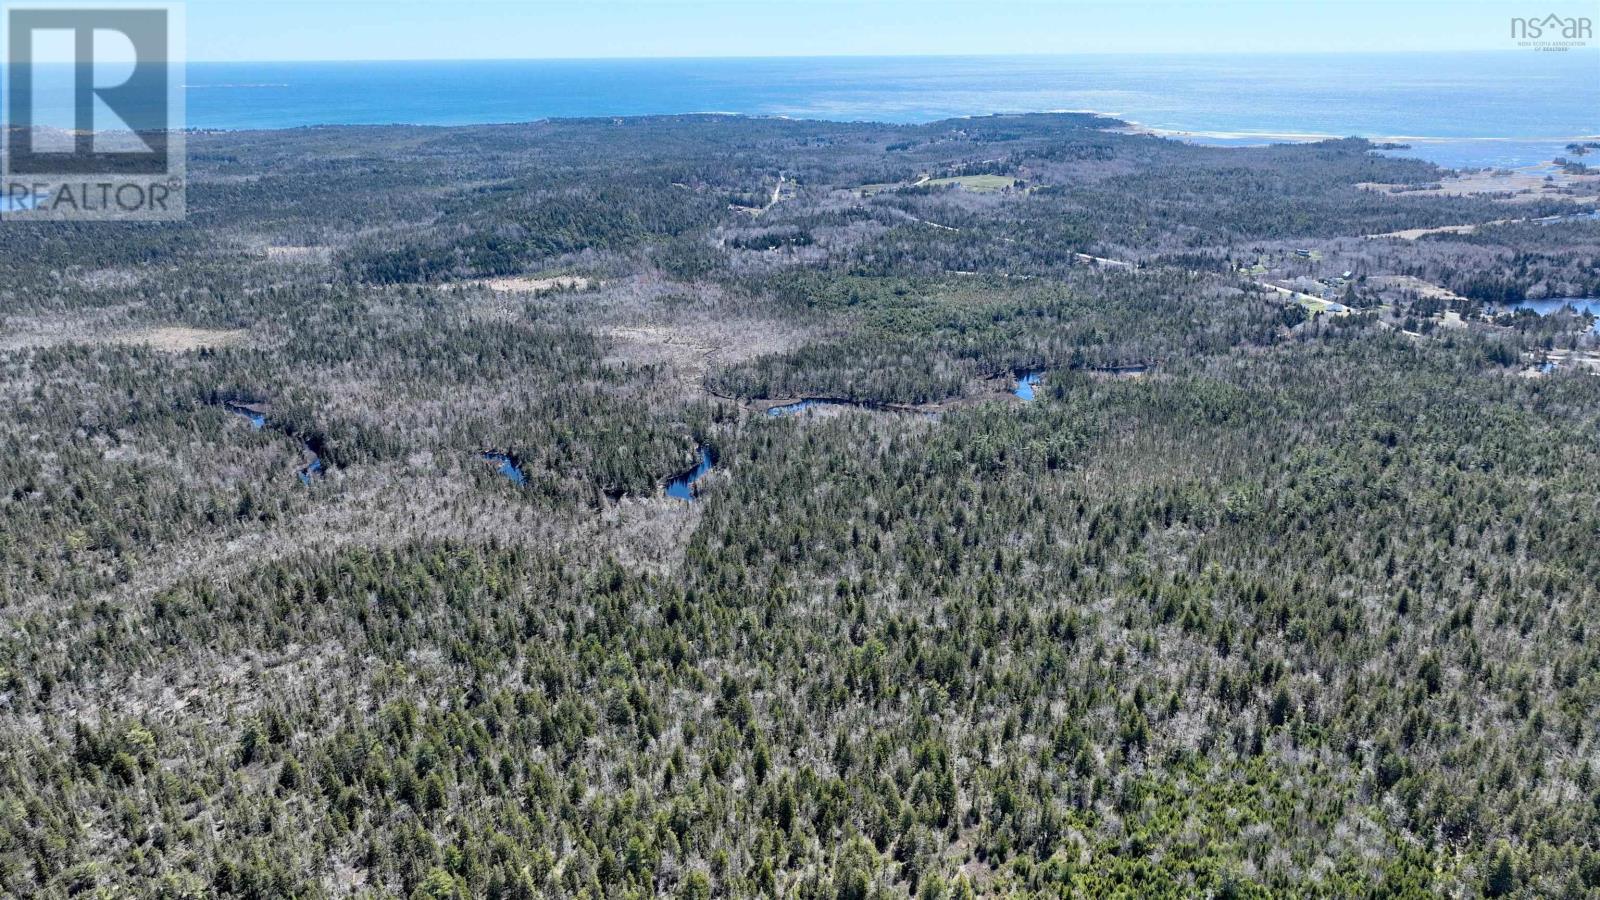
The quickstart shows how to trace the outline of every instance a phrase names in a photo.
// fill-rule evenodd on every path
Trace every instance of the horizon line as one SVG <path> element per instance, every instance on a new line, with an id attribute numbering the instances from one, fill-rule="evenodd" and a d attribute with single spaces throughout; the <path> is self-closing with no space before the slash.
<path id="1" fill-rule="evenodd" d="M 1306 51 L 1286 50 L 1190 50 L 1023 52 L 947 52 L 729 55 L 463 57 L 383 57 L 272 59 L 193 59 L 184 61 L 185 65 L 351 63 L 479 63 L 502 62 L 644 62 L 667 61 L 744 61 L 834 59 L 966 59 L 1104 57 L 1195 56 L 1213 57 L 1260 56 L 1326 57 L 1331 56 L 1413 56 L 1471 54 L 1526 54 L 1535 52 L 1526 48 L 1506 47 L 1475 47 L 1427 49 L 1322 49 Z M 1600 53 L 1600 46 L 1571 48 L 1562 52 Z"/>

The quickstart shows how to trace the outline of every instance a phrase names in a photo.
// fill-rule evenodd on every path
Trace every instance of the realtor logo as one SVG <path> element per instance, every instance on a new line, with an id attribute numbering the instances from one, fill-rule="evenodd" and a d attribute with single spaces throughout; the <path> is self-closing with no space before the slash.
<path id="1" fill-rule="evenodd" d="M 4 144 L 0 152 L 0 218 L 11 220 L 172 220 L 184 214 L 184 148 L 182 110 L 181 10 L 173 4 L 79 7 L 10 4 L 5 10 Z"/>
<path id="2" fill-rule="evenodd" d="M 1585 47 L 1593 36 L 1593 21 L 1587 17 L 1565 17 L 1553 13 L 1543 17 L 1515 17 L 1510 20 L 1510 37 L 1520 47 L 1539 50 L 1560 51 Z"/>

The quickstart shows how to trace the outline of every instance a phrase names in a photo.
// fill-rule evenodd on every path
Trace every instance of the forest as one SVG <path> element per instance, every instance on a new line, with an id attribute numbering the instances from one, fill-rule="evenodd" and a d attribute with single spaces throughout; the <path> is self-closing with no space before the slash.
<path id="1" fill-rule="evenodd" d="M 1600 293 L 1600 177 L 1572 169 L 1535 198 L 1433 190 L 1456 175 L 1358 139 L 1260 147 L 1204 147 L 1137 133 L 1101 116 L 1060 114 L 969 118 L 911 126 L 720 116 L 616 118 L 454 128 L 344 127 L 192 134 L 186 223 L 0 226 L 0 807 L 0 895 L 28 898 L 602 898 L 1600 897 L 1600 332 L 1576 300 Z"/>

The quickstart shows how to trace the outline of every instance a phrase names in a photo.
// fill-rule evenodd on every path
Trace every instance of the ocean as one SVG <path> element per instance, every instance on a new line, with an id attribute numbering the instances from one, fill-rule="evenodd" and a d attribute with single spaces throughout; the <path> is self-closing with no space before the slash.
<path id="1" fill-rule="evenodd" d="M 1575 139 L 1600 140 L 1600 50 L 1372 54 L 941 57 L 325 63 L 190 63 L 186 81 L 187 124 L 200 129 L 271 129 L 330 124 L 467 124 L 526 121 L 544 118 L 708 112 L 903 123 L 994 113 L 1092 110 L 1208 143 L 1248 143 L 1353 135 L 1412 144 L 1410 153 L 1449 166 L 1523 166 L 1549 160 Z"/>

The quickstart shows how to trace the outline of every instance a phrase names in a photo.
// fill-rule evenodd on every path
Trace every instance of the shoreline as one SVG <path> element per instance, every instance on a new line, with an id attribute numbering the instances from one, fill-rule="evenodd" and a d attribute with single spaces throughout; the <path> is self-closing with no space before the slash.
<path id="1" fill-rule="evenodd" d="M 510 129 L 610 119 L 616 122 L 685 119 L 742 119 L 776 121 L 800 124 L 811 123 L 897 126 L 913 128 L 983 119 L 1040 116 L 1092 116 L 1101 131 L 1126 135 L 1144 135 L 1206 147 L 1227 148 L 1263 147 L 1278 144 L 1303 144 L 1356 137 L 1372 143 L 1374 152 L 1426 161 L 1448 171 L 1501 170 L 1514 171 L 1550 166 L 1553 160 L 1567 155 L 1567 144 L 1600 142 L 1600 133 L 1559 136 L 1473 136 L 1345 134 L 1311 131 L 1263 131 L 1190 129 L 1155 126 L 1102 110 L 1057 108 L 1030 112 L 999 112 L 953 116 L 912 123 L 898 123 L 881 119 L 858 118 L 798 117 L 785 114 L 708 111 L 622 115 L 543 116 L 529 119 L 441 124 L 418 122 L 361 123 L 357 122 L 305 124 L 282 127 L 245 128 L 189 127 L 185 133 L 196 136 L 249 136 L 304 131 L 356 129 L 417 129 L 440 133 L 458 129 Z"/>
<path id="2" fill-rule="evenodd" d="M 1307 143 L 1356 137 L 1375 143 L 1465 144 L 1470 143 L 1505 144 L 1526 143 L 1572 143 L 1600 141 L 1600 134 L 1557 136 L 1467 136 L 1338 134 L 1323 132 L 1230 131 L 1168 128 L 1148 125 L 1131 119 L 1120 118 L 1127 125 L 1121 131 L 1132 134 L 1145 134 L 1176 139 L 1193 138 L 1221 140 L 1258 141 L 1264 143 Z M 1073 111 L 1115 118 L 1115 114 L 1097 112 L 1089 110 Z"/>
<path id="3" fill-rule="evenodd" d="M 1086 108 L 1054 108 L 1026 111 L 998 111 L 959 114 L 911 122 L 900 122 L 885 118 L 809 116 L 723 110 L 693 110 L 678 112 L 615 114 L 602 112 L 578 115 L 442 123 L 413 121 L 357 122 L 323 122 L 281 126 L 247 127 L 189 126 L 182 130 L 192 135 L 267 133 L 320 129 L 359 128 L 421 128 L 438 129 L 503 128 L 588 121 L 596 119 L 637 120 L 687 118 L 736 118 L 800 123 L 859 124 L 912 127 L 981 119 L 1039 116 L 1091 116 L 1106 121 L 1105 130 L 1129 134 L 1145 134 L 1166 138 L 1256 142 L 1261 145 L 1273 143 L 1310 143 L 1356 137 L 1375 143 L 1466 144 L 1571 143 L 1600 142 L 1600 132 L 1574 135 L 1472 135 L 1468 136 L 1343 133 L 1309 131 L 1227 130 L 1157 126 L 1138 121 L 1120 112 Z"/>

